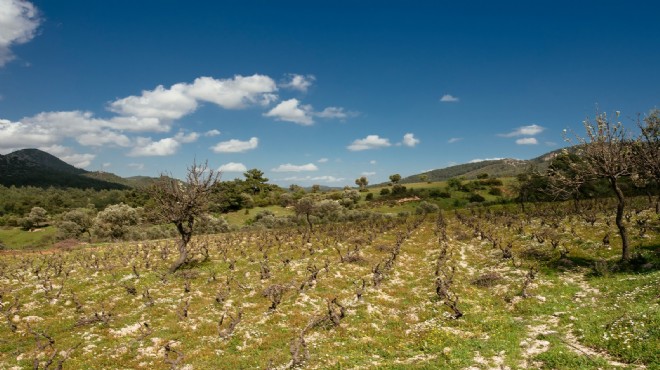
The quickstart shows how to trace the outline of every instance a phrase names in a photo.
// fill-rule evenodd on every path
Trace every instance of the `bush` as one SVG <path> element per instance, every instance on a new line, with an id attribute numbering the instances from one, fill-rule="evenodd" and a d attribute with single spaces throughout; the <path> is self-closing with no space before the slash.
<path id="1" fill-rule="evenodd" d="M 372 193 L 368 193 L 365 198 L 366 201 L 372 201 L 374 198 L 374 194 Z"/>
<path id="2" fill-rule="evenodd" d="M 422 201 L 418 206 L 416 209 L 416 214 L 426 214 L 438 212 L 439 208 L 438 205 L 426 201 Z"/>
<path id="3" fill-rule="evenodd" d="M 496 196 L 501 196 L 503 194 L 501 189 L 497 187 L 492 187 L 488 192 L 488 194 Z"/>
<path id="4" fill-rule="evenodd" d="M 383 196 L 389 195 L 390 193 L 390 189 L 388 188 L 382 188 L 380 191 L 380 195 Z"/>
<path id="5" fill-rule="evenodd" d="M 480 203 L 485 201 L 485 198 L 479 194 L 475 193 L 472 193 L 468 199 L 470 203 L 471 202 Z"/>

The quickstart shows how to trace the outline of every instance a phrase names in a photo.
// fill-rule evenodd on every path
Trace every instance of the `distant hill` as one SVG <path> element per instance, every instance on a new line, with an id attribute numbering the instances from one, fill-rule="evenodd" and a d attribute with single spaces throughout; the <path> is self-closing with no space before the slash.
<path id="1" fill-rule="evenodd" d="M 105 179 L 88 176 L 89 172 L 75 167 L 46 152 L 36 149 L 23 149 L 4 155 L 0 155 L 0 184 L 6 186 L 30 186 L 46 188 L 51 187 L 60 187 L 104 189 L 126 189 L 133 186 L 124 183 L 113 181 L 109 178 Z M 116 178 L 122 179 L 115 175 L 111 175 Z"/>
<path id="2" fill-rule="evenodd" d="M 460 177 L 464 177 L 467 179 L 475 179 L 478 175 L 486 173 L 491 177 L 512 177 L 524 172 L 531 166 L 537 170 L 543 172 L 547 169 L 551 160 L 562 150 L 557 150 L 529 160 L 508 159 L 490 160 L 463 164 L 425 172 L 403 178 L 399 183 L 411 183 L 420 182 L 420 175 L 428 175 L 428 181 L 445 181 L 451 178 Z"/>

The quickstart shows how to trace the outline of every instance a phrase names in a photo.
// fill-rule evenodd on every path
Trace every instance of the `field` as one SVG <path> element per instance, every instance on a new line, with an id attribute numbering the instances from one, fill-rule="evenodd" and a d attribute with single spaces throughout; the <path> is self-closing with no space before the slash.
<path id="1" fill-rule="evenodd" d="M 176 240 L 119 243 L 101 246 L 71 246 L 40 251 L 5 251 L 0 258 L 0 369 L 46 368 L 85 369 L 141 368 L 148 369 L 281 369 L 290 368 L 481 369 L 532 368 L 553 369 L 660 368 L 660 243 L 658 214 L 637 204 L 626 216 L 635 258 L 629 263 L 619 263 L 620 245 L 609 202 L 584 203 L 579 214 L 571 211 L 573 205 L 543 204 L 529 206 L 527 215 L 514 208 L 479 208 L 422 215 L 380 217 L 358 222 L 315 225 L 311 231 L 305 228 L 244 230 L 193 239 L 193 258 L 185 269 L 169 275 L 166 269 L 176 257 Z"/>

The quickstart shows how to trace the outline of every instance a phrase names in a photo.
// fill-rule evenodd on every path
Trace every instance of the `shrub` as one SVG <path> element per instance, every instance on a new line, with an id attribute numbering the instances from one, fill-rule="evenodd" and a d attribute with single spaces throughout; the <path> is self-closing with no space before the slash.
<path id="1" fill-rule="evenodd" d="M 416 214 L 426 214 L 438 212 L 439 208 L 436 204 L 425 201 L 421 201 L 416 210 Z"/>
<path id="2" fill-rule="evenodd" d="M 368 193 L 365 198 L 366 201 L 372 201 L 374 198 L 374 194 L 372 193 Z"/>
<path id="3" fill-rule="evenodd" d="M 479 194 L 475 193 L 472 193 L 468 199 L 470 203 L 471 202 L 480 203 L 485 201 L 485 198 Z"/>
<path id="4" fill-rule="evenodd" d="M 503 194 L 501 189 L 497 187 L 492 187 L 488 192 L 488 194 L 496 196 L 501 196 Z"/>
<path id="5" fill-rule="evenodd" d="M 390 193 L 390 189 L 388 188 L 382 188 L 380 191 L 380 195 L 383 196 L 389 195 Z"/>

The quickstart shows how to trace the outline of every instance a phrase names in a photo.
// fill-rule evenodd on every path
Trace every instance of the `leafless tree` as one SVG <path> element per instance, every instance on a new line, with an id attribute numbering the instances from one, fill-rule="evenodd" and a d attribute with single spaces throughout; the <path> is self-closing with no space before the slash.
<path id="1" fill-rule="evenodd" d="M 623 221 L 626 199 L 620 185 L 621 178 L 629 176 L 634 172 L 634 160 L 633 143 L 623 125 L 618 119 L 619 115 L 617 111 L 617 122 L 611 122 L 606 114 L 598 114 L 593 121 L 589 120 L 583 121 L 586 132 L 586 137 L 576 135 L 572 138 L 566 138 L 567 142 L 577 145 L 577 157 L 568 163 L 571 172 L 575 173 L 577 178 L 581 181 L 591 181 L 601 179 L 607 180 L 617 199 L 616 217 L 615 221 L 622 241 L 622 260 L 626 261 L 630 259 L 629 245 L 626 227 Z M 561 172 L 557 178 L 561 181 Z"/>
<path id="2" fill-rule="evenodd" d="M 151 187 L 151 194 L 157 205 L 157 212 L 162 219 L 175 225 L 180 236 L 180 240 L 178 244 L 179 258 L 170 266 L 169 271 L 172 273 L 179 269 L 188 259 L 188 245 L 192 237 L 195 219 L 204 214 L 207 208 L 211 192 L 219 178 L 220 173 L 208 168 L 208 161 L 201 165 L 194 162 L 188 169 L 185 182 L 163 175 L 157 183 Z"/>
<path id="3" fill-rule="evenodd" d="M 654 109 L 643 119 L 638 119 L 637 125 L 640 130 L 640 135 L 635 143 L 634 152 L 634 157 L 636 168 L 634 178 L 635 181 L 647 187 L 649 183 L 655 183 L 656 186 L 660 185 L 660 110 Z M 660 195 L 656 200 L 656 213 L 660 213 Z"/>

